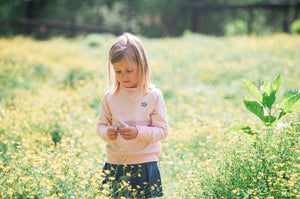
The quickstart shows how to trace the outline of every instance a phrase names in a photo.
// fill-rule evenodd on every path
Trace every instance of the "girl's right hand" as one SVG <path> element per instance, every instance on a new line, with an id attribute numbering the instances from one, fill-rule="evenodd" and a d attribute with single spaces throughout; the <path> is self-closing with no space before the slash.
<path id="1" fill-rule="evenodd" d="M 118 130 L 117 129 L 113 127 L 109 127 L 107 130 L 107 134 L 109 139 L 111 140 L 115 140 L 117 137 Z"/>

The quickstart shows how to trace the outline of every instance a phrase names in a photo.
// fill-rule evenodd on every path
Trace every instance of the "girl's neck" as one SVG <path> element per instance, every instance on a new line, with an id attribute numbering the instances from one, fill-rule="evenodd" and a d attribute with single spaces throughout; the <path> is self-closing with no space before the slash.
<path id="1" fill-rule="evenodd" d="M 120 89 L 121 89 L 133 92 L 133 91 L 137 91 L 139 89 L 136 87 L 126 87 L 122 85 L 120 85 Z"/>

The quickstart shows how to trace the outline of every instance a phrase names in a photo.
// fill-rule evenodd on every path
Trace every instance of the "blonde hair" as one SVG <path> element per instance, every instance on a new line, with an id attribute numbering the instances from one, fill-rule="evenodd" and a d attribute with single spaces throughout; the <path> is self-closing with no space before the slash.
<path id="1" fill-rule="evenodd" d="M 116 63 L 121 60 L 125 59 L 133 61 L 138 65 L 139 69 L 139 79 L 137 87 L 138 91 L 147 93 L 151 84 L 150 79 L 150 68 L 149 68 L 145 50 L 140 39 L 133 35 L 129 33 L 124 33 L 119 37 L 118 37 L 111 47 L 109 52 L 108 73 L 108 82 L 109 88 L 113 94 L 117 92 L 120 88 L 120 84 L 114 76 L 114 71 L 112 68 L 112 64 Z"/>

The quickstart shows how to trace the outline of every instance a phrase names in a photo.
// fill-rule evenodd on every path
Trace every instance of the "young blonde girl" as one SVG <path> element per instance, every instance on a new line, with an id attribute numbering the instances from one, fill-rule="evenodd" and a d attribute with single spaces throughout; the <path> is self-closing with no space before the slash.
<path id="1" fill-rule="evenodd" d="M 108 74 L 109 88 L 102 98 L 101 105 L 101 111 L 98 120 L 97 127 L 97 131 L 100 136 L 107 144 L 107 159 L 103 169 L 107 176 L 102 184 L 108 184 L 112 190 L 111 197 L 143 198 L 163 197 L 161 179 L 159 169 L 157 164 L 159 155 L 161 151 L 161 140 L 165 138 L 168 133 L 167 115 L 164 100 L 161 92 L 151 84 L 150 77 L 150 70 L 144 48 L 140 40 L 135 36 L 129 33 L 124 33 L 112 44 L 109 54 Z"/>

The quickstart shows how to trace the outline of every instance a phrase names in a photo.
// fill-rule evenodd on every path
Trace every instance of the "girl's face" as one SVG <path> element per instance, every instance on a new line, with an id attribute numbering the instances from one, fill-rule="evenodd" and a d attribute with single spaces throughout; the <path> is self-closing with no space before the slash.
<path id="1" fill-rule="evenodd" d="M 113 66 L 115 73 L 115 77 L 118 82 L 122 85 L 127 88 L 136 88 L 138 84 L 139 78 L 139 68 L 137 64 L 133 61 L 131 61 L 127 59 L 121 59 L 121 60 L 113 64 Z"/>

